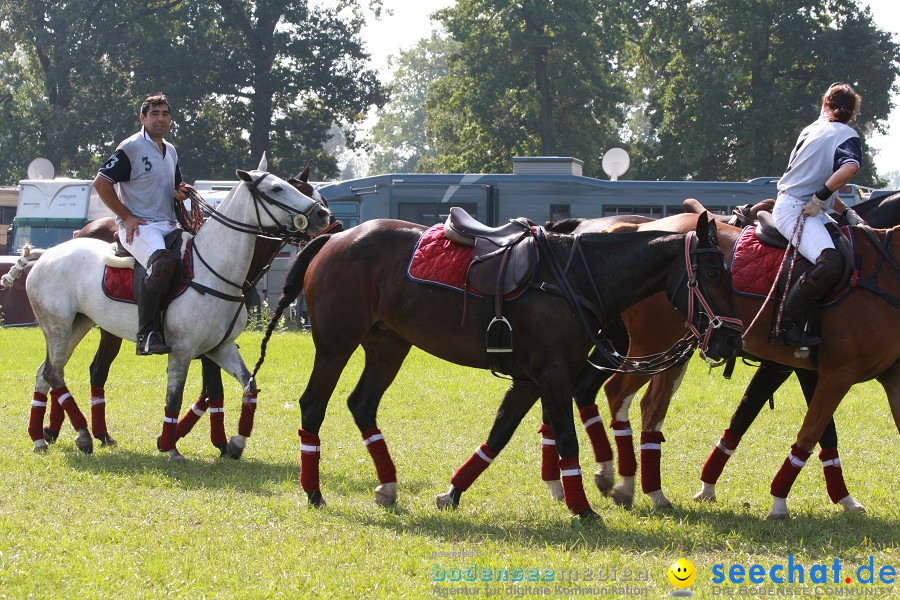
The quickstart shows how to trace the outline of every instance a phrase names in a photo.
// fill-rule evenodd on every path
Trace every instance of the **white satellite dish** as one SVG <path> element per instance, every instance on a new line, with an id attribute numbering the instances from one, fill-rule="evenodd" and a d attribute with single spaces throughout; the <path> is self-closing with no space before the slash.
<path id="1" fill-rule="evenodd" d="M 630 165 L 630 159 L 626 150 L 616 147 L 608 150 L 604 155 L 602 159 L 602 167 L 605 173 L 609 176 L 611 181 L 617 181 L 618 177 L 626 172 Z"/>
<path id="2" fill-rule="evenodd" d="M 27 168 L 27 177 L 31 180 L 52 180 L 55 176 L 55 169 L 53 165 L 48 159 L 39 157 L 31 161 Z"/>

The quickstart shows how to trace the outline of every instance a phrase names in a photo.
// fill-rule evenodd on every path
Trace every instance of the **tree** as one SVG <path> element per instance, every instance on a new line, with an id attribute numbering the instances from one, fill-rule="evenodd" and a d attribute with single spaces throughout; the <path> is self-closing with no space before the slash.
<path id="1" fill-rule="evenodd" d="M 443 171 L 508 172 L 514 155 L 565 154 L 584 159 L 586 175 L 599 171 L 599 152 L 617 141 L 628 99 L 625 64 L 626 31 L 632 26 L 630 3 L 607 3 L 596 0 L 461 0 L 436 14 L 460 49 L 450 56 L 449 74 L 434 84 L 429 92 L 426 106 L 428 135 L 438 154 L 433 167 Z"/>
<path id="2" fill-rule="evenodd" d="M 745 179 L 756 176 L 782 174 L 799 130 L 817 117 L 822 93 L 834 81 L 850 81 L 865 98 L 857 124 L 865 147 L 865 133 L 881 127 L 890 110 L 890 96 L 900 69 L 900 50 L 887 33 L 874 26 L 870 10 L 854 3 L 825 0 L 709 0 L 700 4 L 689 0 L 671 0 L 648 5 L 640 48 L 640 66 L 637 84 L 645 93 L 644 111 L 652 133 L 633 131 L 635 176 L 650 179 Z M 875 184 L 873 163 L 866 160 L 856 183 Z"/>
<path id="3" fill-rule="evenodd" d="M 455 47 L 455 43 L 433 31 L 431 37 L 422 39 L 412 48 L 402 52 L 390 62 L 394 67 L 393 79 L 388 88 L 389 102 L 379 114 L 379 120 L 373 128 L 370 139 L 374 146 L 370 168 L 374 173 L 407 172 L 416 172 L 422 159 L 436 158 L 436 150 L 430 145 L 425 132 L 425 105 L 430 87 L 436 81 L 448 74 L 447 59 Z"/>

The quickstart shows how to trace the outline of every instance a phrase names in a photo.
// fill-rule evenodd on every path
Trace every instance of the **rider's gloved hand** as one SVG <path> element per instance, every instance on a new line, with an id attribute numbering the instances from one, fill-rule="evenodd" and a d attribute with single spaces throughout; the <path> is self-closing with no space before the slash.
<path id="1" fill-rule="evenodd" d="M 815 216 L 819 214 L 823 208 L 825 203 L 832 196 L 832 191 L 823 185 L 806 204 L 802 207 L 803 213 L 807 216 Z"/>

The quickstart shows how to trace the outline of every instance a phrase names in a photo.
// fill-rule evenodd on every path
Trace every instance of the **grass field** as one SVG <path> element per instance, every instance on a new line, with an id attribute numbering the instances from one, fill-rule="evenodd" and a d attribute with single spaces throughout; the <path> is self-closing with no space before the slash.
<path id="1" fill-rule="evenodd" d="M 582 430 L 580 436 L 586 490 L 603 524 L 580 526 L 561 503 L 551 501 L 539 476 L 539 411 L 533 410 L 502 454 L 466 494 L 458 511 L 437 512 L 433 497 L 446 490 L 452 473 L 484 441 L 507 383 L 487 373 L 454 366 L 414 351 L 384 399 L 379 422 L 398 468 L 400 501 L 392 510 L 374 505 L 375 472 L 345 403 L 362 366 L 358 353 L 341 380 L 322 429 L 322 480 L 326 509 L 309 509 L 299 483 L 299 399 L 315 352 L 309 335 L 282 332 L 273 339 L 263 371 L 256 427 L 241 461 L 222 461 L 209 442 L 207 418 L 178 446 L 189 461 L 168 464 L 155 448 L 164 402 L 165 358 L 135 356 L 127 343 L 107 385 L 108 427 L 121 446 L 84 455 L 76 450 L 68 422 L 58 443 L 43 455 L 33 455 L 26 429 L 35 370 L 44 354 L 39 330 L 0 328 L 0 374 L 4 398 L 0 406 L 0 435 L 6 446 L 0 457 L 0 597 L 162 598 L 438 598 L 465 590 L 480 597 L 596 597 L 611 584 L 617 591 L 604 597 L 667 597 L 674 588 L 665 575 L 671 562 L 684 557 L 696 566 L 695 598 L 721 597 L 712 580 L 714 568 L 787 565 L 789 556 L 806 570 L 805 584 L 750 583 L 751 593 L 834 594 L 833 586 L 850 593 L 900 593 L 900 585 L 857 584 L 856 569 L 873 561 L 875 577 L 886 564 L 900 571 L 900 445 L 882 390 L 876 383 L 857 386 L 838 409 L 837 420 L 845 476 L 850 490 L 868 509 L 867 515 L 846 515 L 828 501 L 818 459 L 813 457 L 798 479 L 789 501 L 794 519 L 776 524 L 762 520 L 770 505 L 769 482 L 786 455 L 802 417 L 799 387 L 794 379 L 776 395 L 776 411 L 765 410 L 734 455 L 718 486 L 718 504 L 694 504 L 700 467 L 724 427 L 752 372 L 740 366 L 730 382 L 695 359 L 666 421 L 662 484 L 676 508 L 670 512 L 655 511 L 640 497 L 630 513 L 616 507 L 592 487 L 593 459 Z M 83 410 L 89 407 L 88 367 L 99 335 L 93 330 L 67 369 L 69 386 Z M 241 390 L 231 381 L 226 387 L 226 427 L 235 432 Z M 260 334 L 246 333 L 239 340 L 246 363 L 258 357 Z M 497 581 L 498 572 L 533 574 L 532 569 L 554 581 Z M 184 408 L 199 392 L 199 365 L 192 367 Z M 810 572 L 816 564 L 828 566 L 828 584 L 810 583 Z M 835 560 L 854 583 L 846 588 L 832 584 Z M 466 575 L 485 577 L 490 568 L 492 582 L 465 582 Z M 578 571 L 579 581 L 560 582 L 564 572 Z"/>

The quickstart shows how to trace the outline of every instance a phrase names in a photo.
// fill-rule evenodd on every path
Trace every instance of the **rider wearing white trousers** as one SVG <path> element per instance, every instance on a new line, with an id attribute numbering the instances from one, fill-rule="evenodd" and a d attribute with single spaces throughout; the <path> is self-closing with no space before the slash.
<path id="1" fill-rule="evenodd" d="M 827 293 L 836 285 L 843 270 L 843 257 L 836 248 L 824 224 L 830 219 L 822 209 L 846 212 L 849 223 L 860 222 L 858 216 L 833 194 L 852 179 L 858 171 L 861 160 L 861 144 L 857 132 L 846 124 L 858 113 L 861 98 L 850 85 L 837 83 L 829 87 L 822 99 L 820 117 L 802 131 L 792 152 L 787 170 L 778 183 L 778 195 L 773 212 L 776 227 L 814 266 L 793 284 L 785 301 L 782 320 L 782 341 L 788 345 L 804 346 L 817 345 L 820 340 L 804 331 L 803 322 L 809 308 L 822 301 Z"/>
<path id="2" fill-rule="evenodd" d="M 142 125 L 141 131 L 124 140 L 99 171 L 94 181 L 94 186 L 102 200 L 118 217 L 120 243 L 147 269 L 138 300 L 138 328 L 136 354 L 141 355 L 169 353 L 170 348 L 164 341 L 159 329 L 159 316 L 161 299 L 168 289 L 177 266 L 178 257 L 166 248 L 163 236 L 178 228 L 174 211 L 174 199 L 184 201 L 187 196 L 178 165 L 178 159 L 174 146 L 163 139 L 171 126 L 170 106 L 165 95 L 156 94 L 146 98 L 141 105 L 139 117 Z"/>

